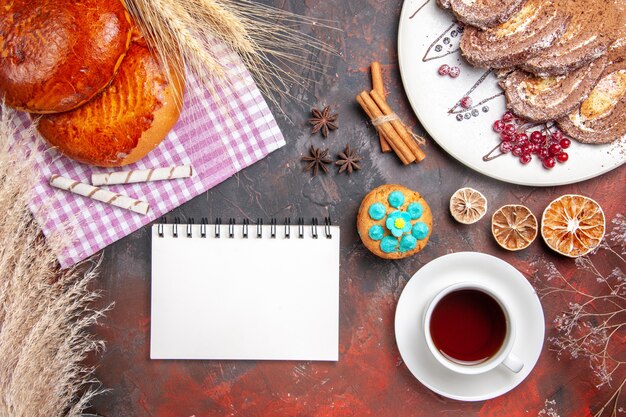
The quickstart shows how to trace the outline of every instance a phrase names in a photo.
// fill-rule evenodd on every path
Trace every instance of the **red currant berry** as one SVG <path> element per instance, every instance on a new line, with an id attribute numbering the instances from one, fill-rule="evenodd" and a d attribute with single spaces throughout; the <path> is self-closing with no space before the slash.
<path id="1" fill-rule="evenodd" d="M 565 152 L 560 152 L 556 157 L 557 161 L 561 163 L 567 162 L 566 161 L 569 159 L 569 155 Z"/>
<path id="2" fill-rule="evenodd" d="M 523 154 L 519 159 L 522 164 L 527 164 L 532 160 L 532 156 L 529 154 Z"/>
<path id="3" fill-rule="evenodd" d="M 538 153 L 538 157 L 543 160 L 544 159 L 548 158 L 550 155 L 550 154 L 547 148 L 540 148 L 539 152 Z"/>
<path id="4" fill-rule="evenodd" d="M 570 147 L 571 143 L 570 139 L 564 138 L 560 140 L 560 145 L 562 149 L 566 149 Z"/>
<path id="5" fill-rule="evenodd" d="M 531 152 L 533 154 L 538 154 L 541 148 L 542 147 L 538 144 L 534 144 L 533 142 Z"/>
<path id="6" fill-rule="evenodd" d="M 530 136 L 532 142 L 534 143 L 538 143 L 538 144 L 542 143 L 542 136 L 540 132 L 538 131 L 533 131 Z"/>
<path id="7" fill-rule="evenodd" d="M 523 155 L 524 153 L 522 147 L 518 146 L 514 146 L 512 150 L 512 154 L 515 156 L 519 157 Z"/>
<path id="8" fill-rule="evenodd" d="M 524 154 L 529 154 L 532 152 L 533 148 L 533 144 L 532 144 L 527 141 L 526 140 L 524 144 L 521 144 L 522 149 Z"/>
<path id="9" fill-rule="evenodd" d="M 551 144 L 548 149 L 551 155 L 555 156 L 559 154 L 560 153 L 562 149 L 561 149 L 560 145 L 556 144 Z"/>
<path id="10" fill-rule="evenodd" d="M 460 104 L 463 108 L 469 108 L 472 106 L 472 102 L 473 102 L 471 97 L 466 96 L 461 99 Z"/>
<path id="11" fill-rule="evenodd" d="M 502 142 L 500 145 L 500 151 L 503 153 L 508 153 L 512 151 L 513 145 L 511 142 Z"/>
<path id="12" fill-rule="evenodd" d="M 446 64 L 444 64 L 440 66 L 438 70 L 439 75 L 440 75 L 444 76 L 449 74 L 450 70 L 450 66 Z"/>
<path id="13" fill-rule="evenodd" d="M 557 129 L 552 133 L 552 138 L 555 140 L 560 141 L 562 138 L 563 140 L 563 133 L 561 130 Z"/>
<path id="14" fill-rule="evenodd" d="M 506 124 L 504 130 L 506 132 L 510 134 L 510 135 L 514 135 L 516 130 L 515 126 L 512 124 Z"/>
<path id="15" fill-rule="evenodd" d="M 514 136 L 506 132 L 501 132 L 500 135 L 501 142 L 502 141 L 510 142 L 514 140 Z"/>
<path id="16" fill-rule="evenodd" d="M 543 159 L 543 164 L 544 168 L 549 169 L 553 169 L 556 164 L 556 162 L 554 158 L 553 157 L 550 157 Z"/>
<path id="17" fill-rule="evenodd" d="M 515 136 L 515 138 L 517 142 L 528 141 L 529 139 L 528 135 L 524 133 L 517 133 Z"/>
<path id="18" fill-rule="evenodd" d="M 455 66 L 450 68 L 449 71 L 448 75 L 452 78 L 457 78 L 460 74 L 461 71 L 460 68 Z"/>
<path id="19" fill-rule="evenodd" d="M 502 121 L 502 120 L 498 120 L 494 122 L 493 126 L 493 130 L 498 133 L 502 132 L 504 130 L 505 126 L 505 122 Z"/>
<path id="20" fill-rule="evenodd" d="M 502 117 L 502 120 L 507 123 L 512 121 L 514 119 L 514 115 L 510 112 L 509 113 L 508 111 L 504 113 Z"/>

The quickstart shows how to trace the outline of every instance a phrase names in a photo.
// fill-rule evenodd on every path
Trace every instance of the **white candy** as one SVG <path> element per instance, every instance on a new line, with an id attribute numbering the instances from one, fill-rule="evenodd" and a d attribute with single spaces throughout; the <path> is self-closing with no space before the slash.
<path id="1" fill-rule="evenodd" d="M 135 199 L 121 194 L 115 193 L 87 184 L 76 181 L 72 179 L 53 174 L 50 179 L 50 186 L 60 189 L 89 198 L 135 212 L 140 214 L 145 215 L 149 212 L 150 208 L 149 204 L 144 201 Z"/>
<path id="2" fill-rule="evenodd" d="M 141 170 L 122 171 L 110 173 L 103 173 L 93 174 L 91 181 L 93 185 L 102 185 L 125 184 L 152 181 L 167 180 L 191 177 L 193 174 L 193 168 L 190 166 L 176 166 L 178 167 L 156 168 Z"/>

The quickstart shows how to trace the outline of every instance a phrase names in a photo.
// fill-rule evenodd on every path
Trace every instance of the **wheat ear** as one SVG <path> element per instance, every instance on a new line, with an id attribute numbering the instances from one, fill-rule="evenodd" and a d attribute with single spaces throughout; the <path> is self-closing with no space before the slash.
<path id="1" fill-rule="evenodd" d="M 308 80 L 298 74 L 298 68 L 315 73 L 324 71 L 323 65 L 310 59 L 314 52 L 335 53 L 333 48 L 297 30 L 294 26 L 305 25 L 334 28 L 326 23 L 300 16 L 247 0 L 125 0 L 128 8 L 151 46 L 165 66 L 171 61 L 183 64 L 211 92 L 219 84 L 227 83 L 232 61 L 220 62 L 214 50 L 218 46 L 216 40 L 221 41 L 240 57 L 266 96 L 280 108 L 280 98 L 285 97 L 293 98 L 288 91 L 295 85 L 303 86 Z"/>
<path id="2" fill-rule="evenodd" d="M 36 179 L 35 160 L 42 157 L 36 147 L 26 148 L 25 143 L 32 143 L 33 128 L 22 131 L 15 112 L 0 102 L 0 218 L 0 417 L 40 416 L 53 417 L 79 417 L 87 407 L 90 400 L 101 391 L 93 375 L 93 369 L 83 364 L 89 353 L 103 348 L 102 343 L 90 332 L 90 328 L 102 317 L 103 310 L 93 310 L 93 304 L 99 295 L 91 289 L 98 270 L 85 264 L 62 272 L 55 257 L 71 240 L 71 234 L 61 234 L 44 238 L 41 230 L 27 208 Z"/>

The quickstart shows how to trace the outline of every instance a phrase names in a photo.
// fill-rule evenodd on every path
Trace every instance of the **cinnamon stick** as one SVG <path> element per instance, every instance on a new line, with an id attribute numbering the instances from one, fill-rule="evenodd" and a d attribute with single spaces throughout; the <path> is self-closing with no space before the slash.
<path id="1" fill-rule="evenodd" d="M 398 134 L 404 143 L 411 151 L 414 156 L 417 163 L 421 162 L 426 156 L 424 152 L 419 147 L 415 140 L 407 130 L 400 120 L 392 120 L 390 123 Z M 392 109 L 388 105 L 385 100 L 376 90 L 372 90 L 370 94 L 372 98 L 384 115 L 389 115 L 393 113 Z"/>
<path id="2" fill-rule="evenodd" d="M 372 87 L 380 96 L 385 97 L 385 92 L 382 74 L 381 64 L 376 61 L 371 64 Z M 386 153 L 392 150 L 382 131 L 378 131 L 379 139 L 382 152 Z"/>
<path id="3" fill-rule="evenodd" d="M 376 118 L 371 112 L 368 108 L 363 100 L 359 94 L 357 97 L 356 95 L 356 100 L 362 108 L 367 115 L 370 120 L 374 120 Z M 403 155 L 399 149 L 395 147 L 395 146 L 391 141 L 387 141 L 390 146 L 396 155 L 399 157 L 401 161 L 404 165 L 408 165 L 410 162 Z"/>
<path id="4" fill-rule="evenodd" d="M 406 165 L 415 161 L 416 157 L 407 146 L 389 122 L 378 125 L 377 129 L 384 132 L 389 144 L 404 164 Z M 369 116 L 371 120 L 384 116 L 381 110 L 367 92 L 363 90 L 358 97 L 357 95 L 357 100 Z"/>
<path id="5" fill-rule="evenodd" d="M 379 62 L 375 61 L 376 62 L 372 62 L 371 67 L 372 81 L 373 89 L 380 93 L 380 92 L 384 93 L 384 89 L 381 66 Z"/>

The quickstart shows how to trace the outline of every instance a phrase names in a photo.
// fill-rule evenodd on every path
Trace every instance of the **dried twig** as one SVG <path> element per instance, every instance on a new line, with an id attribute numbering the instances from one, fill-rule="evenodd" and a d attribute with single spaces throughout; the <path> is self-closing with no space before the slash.
<path id="1" fill-rule="evenodd" d="M 595 253 L 608 258 L 609 262 L 598 262 L 595 257 L 587 256 L 576 259 L 577 273 L 575 282 L 564 276 L 553 263 L 540 260 L 534 264 L 543 277 L 537 290 L 542 298 L 557 295 L 567 296 L 571 300 L 568 304 L 568 309 L 557 316 L 553 321 L 558 335 L 548 339 L 555 351 L 560 355 L 567 355 L 573 358 L 586 358 L 598 382 L 597 388 L 611 384 L 614 378 L 623 373 L 626 363 L 626 359 L 618 354 L 623 352 L 623 336 L 626 331 L 626 271 L 625 249 L 626 237 L 626 220 L 623 215 L 618 214 L 612 221 L 612 229 Z M 617 405 L 621 397 L 626 380 L 622 375 L 621 383 L 607 402 L 593 417 L 600 417 L 610 409 L 610 404 L 614 404 L 610 416 L 616 416 L 618 411 Z"/>
<path id="2" fill-rule="evenodd" d="M 623 413 L 625 410 L 618 408 L 624 387 L 626 384 L 626 378 L 624 378 L 620 385 L 614 392 L 604 405 L 592 416 L 595 417 L 602 417 L 606 411 L 610 411 L 609 417 L 618 417 L 618 412 Z M 611 408 L 611 404 L 613 405 Z"/>

